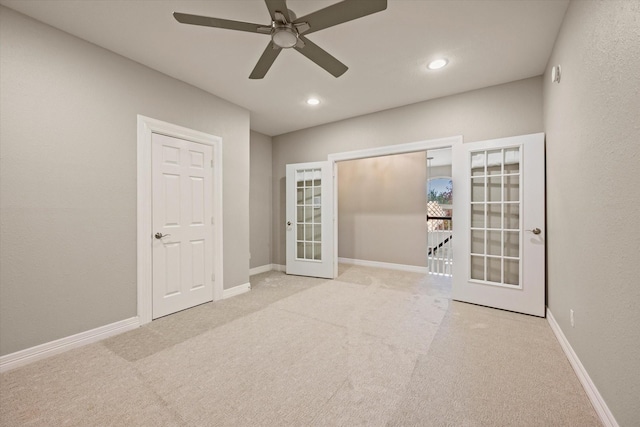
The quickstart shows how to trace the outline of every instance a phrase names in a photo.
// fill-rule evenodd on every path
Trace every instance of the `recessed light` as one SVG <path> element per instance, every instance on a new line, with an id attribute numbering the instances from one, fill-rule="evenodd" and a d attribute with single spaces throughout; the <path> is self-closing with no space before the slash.
<path id="1" fill-rule="evenodd" d="M 308 105 L 312 105 L 314 106 L 319 104 L 321 102 L 316 98 L 310 98 L 306 101 Z"/>
<path id="2" fill-rule="evenodd" d="M 442 58 L 431 61 L 428 65 L 429 70 L 435 70 L 440 69 L 446 66 L 448 62 L 446 59 Z"/>

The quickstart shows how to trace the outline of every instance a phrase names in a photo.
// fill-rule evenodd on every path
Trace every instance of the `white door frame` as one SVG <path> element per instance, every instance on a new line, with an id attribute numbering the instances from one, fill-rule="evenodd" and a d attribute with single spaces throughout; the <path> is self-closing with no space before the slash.
<path id="1" fill-rule="evenodd" d="M 334 193 L 333 198 L 334 220 L 334 279 L 338 274 L 338 190 L 337 186 L 338 176 L 336 162 L 351 160 L 417 152 L 452 147 L 455 145 L 464 143 L 462 135 L 448 137 L 401 144 L 391 145 L 347 152 L 328 154 L 328 160 L 331 164 L 334 178 Z"/>
<path id="2" fill-rule="evenodd" d="M 213 233 L 214 274 L 213 301 L 222 299 L 223 289 L 223 266 L 222 181 L 222 138 L 140 115 L 137 119 L 137 314 L 141 325 L 151 322 L 152 318 L 152 178 L 152 159 L 151 150 L 153 133 L 161 134 L 198 143 L 209 145 L 213 147 Z"/>

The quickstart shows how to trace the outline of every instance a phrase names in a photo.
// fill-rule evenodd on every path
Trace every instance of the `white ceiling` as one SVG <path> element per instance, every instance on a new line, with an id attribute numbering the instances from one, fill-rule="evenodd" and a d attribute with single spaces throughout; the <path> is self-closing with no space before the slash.
<path id="1" fill-rule="evenodd" d="M 271 136 L 360 115 L 471 90 L 539 75 L 543 73 L 569 0 L 389 0 L 387 10 L 310 34 L 308 38 L 350 67 L 342 77 L 335 78 L 294 50 L 283 51 L 263 80 L 249 80 L 249 75 L 270 39 L 267 35 L 180 24 L 171 16 L 174 11 L 263 24 L 270 24 L 269 14 L 263 0 L 92 0 L 0 0 L 1 4 L 122 55 L 244 107 L 251 112 L 251 128 Z M 333 4 L 336 0 L 288 0 L 288 6 L 299 17 Z M 445 69 L 433 72 L 424 68 L 430 60 L 442 55 L 451 61 Z M 310 95 L 321 99 L 321 104 L 312 108 L 304 102 Z"/>

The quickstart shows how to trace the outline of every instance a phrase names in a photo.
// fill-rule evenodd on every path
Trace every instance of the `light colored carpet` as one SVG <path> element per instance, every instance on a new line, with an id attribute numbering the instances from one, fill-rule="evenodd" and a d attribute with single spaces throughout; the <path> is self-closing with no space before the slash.
<path id="1" fill-rule="evenodd" d="M 0 419 L 2 426 L 276 426 L 280 425 L 313 426 L 592 426 L 601 425 L 546 320 L 450 301 L 450 280 L 411 273 L 361 267 L 342 266 L 337 281 L 288 276 L 274 271 L 251 277 L 253 291 L 233 298 L 196 307 L 155 321 L 145 327 L 2 374 L 0 385 Z"/>

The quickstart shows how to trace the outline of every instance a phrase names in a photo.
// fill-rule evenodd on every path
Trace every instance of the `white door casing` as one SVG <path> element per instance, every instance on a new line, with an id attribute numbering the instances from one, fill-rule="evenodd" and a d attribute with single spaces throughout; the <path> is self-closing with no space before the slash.
<path id="1" fill-rule="evenodd" d="M 153 314 L 153 250 L 158 241 L 154 236 L 155 232 L 153 226 L 152 167 L 152 140 L 155 135 L 163 135 L 198 144 L 196 148 L 201 145 L 211 147 L 213 164 L 212 173 L 212 184 L 209 192 L 212 203 L 211 215 L 214 224 L 210 223 L 212 238 L 212 248 L 211 252 L 212 263 L 213 295 L 214 300 L 222 299 L 223 289 L 223 257 L 222 184 L 222 139 L 216 136 L 143 116 L 138 114 L 137 161 L 137 296 L 137 311 L 140 324 L 148 323 L 157 316 Z M 169 230 L 162 234 L 172 234 Z"/>
<path id="2" fill-rule="evenodd" d="M 544 163 L 544 134 L 540 133 L 458 145 L 453 147 L 453 222 L 455 238 L 453 242 L 453 299 L 466 302 L 538 316 L 545 317 L 545 186 Z"/>
<path id="3" fill-rule="evenodd" d="M 213 300 L 213 229 L 212 200 L 213 150 L 211 146 L 155 133 L 152 136 L 152 171 L 153 229 L 154 237 L 152 241 L 153 277 L 153 319 Z"/>
<path id="4" fill-rule="evenodd" d="M 333 279 L 335 275 L 334 266 L 334 211 L 333 207 L 334 197 L 333 193 L 334 187 L 332 162 L 321 162 L 290 164 L 286 166 L 286 273 L 289 274 Z"/>

